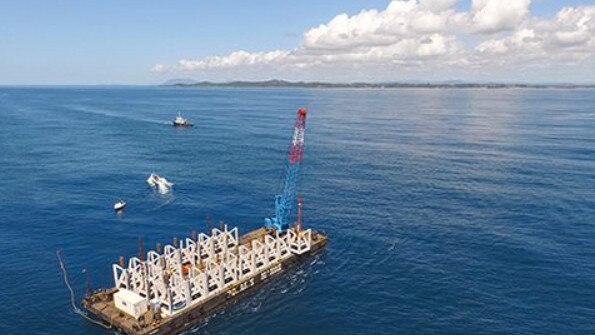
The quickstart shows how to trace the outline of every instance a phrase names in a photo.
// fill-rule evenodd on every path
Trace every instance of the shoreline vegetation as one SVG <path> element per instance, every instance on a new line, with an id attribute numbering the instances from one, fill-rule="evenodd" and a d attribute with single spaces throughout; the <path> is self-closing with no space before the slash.
<path id="1" fill-rule="evenodd" d="M 595 88 L 595 84 L 537 84 L 515 83 L 469 83 L 456 81 L 452 82 L 390 82 L 378 83 L 356 82 L 351 83 L 313 82 L 276 80 L 256 81 L 238 81 L 220 82 L 202 81 L 192 82 L 188 80 L 178 80 L 174 79 L 159 85 L 169 87 L 219 87 L 242 88 L 303 88 L 334 89 L 338 88 L 345 89 L 383 89 L 406 88 L 425 88 L 436 89 L 459 88 L 463 89 L 472 88 L 495 89 L 520 88 L 570 89 L 585 88 Z"/>

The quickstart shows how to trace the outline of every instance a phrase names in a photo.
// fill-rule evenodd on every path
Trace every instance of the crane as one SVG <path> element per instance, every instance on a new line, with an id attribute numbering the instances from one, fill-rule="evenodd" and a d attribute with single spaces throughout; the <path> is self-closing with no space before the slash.
<path id="1" fill-rule="evenodd" d="M 280 231 L 287 229 L 290 223 L 291 213 L 293 209 L 297 194 L 296 187 L 298 175 L 304 152 L 304 139 L 306 123 L 306 118 L 307 112 L 305 108 L 300 108 L 297 113 L 297 118 L 295 124 L 293 136 L 289 151 L 288 160 L 285 167 L 285 177 L 282 188 L 281 194 L 275 196 L 275 216 L 271 218 L 265 218 L 265 226 L 271 228 L 275 228 Z"/>

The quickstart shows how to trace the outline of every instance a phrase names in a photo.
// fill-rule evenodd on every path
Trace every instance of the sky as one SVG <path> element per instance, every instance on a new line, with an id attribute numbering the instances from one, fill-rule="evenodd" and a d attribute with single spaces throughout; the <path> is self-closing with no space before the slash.
<path id="1" fill-rule="evenodd" d="M 213 81 L 282 79 L 338 82 L 425 81 L 459 80 L 481 82 L 558 82 L 595 83 L 595 0 L 302 0 L 298 1 L 266 0 L 251 1 L 127 0 L 18 0 L 0 0 L 0 85 L 157 84 L 173 78 L 188 78 Z"/>

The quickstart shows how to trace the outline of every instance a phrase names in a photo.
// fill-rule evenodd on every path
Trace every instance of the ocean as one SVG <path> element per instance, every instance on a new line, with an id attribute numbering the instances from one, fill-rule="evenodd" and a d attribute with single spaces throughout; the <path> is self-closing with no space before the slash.
<path id="1" fill-rule="evenodd" d="M 406 89 L 382 90 L 119 87 L 0 87 L 0 238 L 2 279 L 0 283 L 0 334 L 110 334 L 73 314 L 55 253 L 60 248 L 79 300 L 84 293 L 87 271 L 93 288 L 113 286 L 111 266 L 121 256 L 135 256 L 141 235 L 147 249 L 189 236 L 192 230 L 205 231 L 205 215 L 246 232 L 261 226 L 274 209 L 274 195 L 278 193 L 297 108 L 308 108 L 305 155 L 298 188 L 304 202 L 304 226 L 324 231 L 331 239 L 326 251 L 233 306 L 201 323 L 189 334 L 595 334 L 595 90 L 517 89 Z M 144 179 L 153 171 L 175 182 L 173 193 L 163 196 L 149 189 Z M 194 128 L 176 129 L 168 123 L 179 112 L 196 124 Z M 129 203 L 122 215 L 115 214 L 111 206 L 120 197 Z"/>

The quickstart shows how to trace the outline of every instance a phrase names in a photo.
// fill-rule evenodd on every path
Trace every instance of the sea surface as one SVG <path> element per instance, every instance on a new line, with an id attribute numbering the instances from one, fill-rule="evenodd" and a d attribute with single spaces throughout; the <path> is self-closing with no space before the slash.
<path id="1" fill-rule="evenodd" d="M 272 215 L 274 194 L 278 193 L 297 108 L 308 108 L 305 156 L 298 189 L 304 200 L 305 226 L 325 231 L 331 239 L 326 252 L 196 327 L 190 334 L 595 334 L 595 90 L 538 89 L 413 89 L 391 90 L 244 89 L 194 89 L 155 87 L 0 87 L 0 334 L 111 334 L 73 314 L 55 252 L 61 249 L 78 301 L 85 292 L 85 269 L 94 288 L 113 285 L 111 266 L 121 256 L 135 256 L 140 235 L 147 248 L 189 236 L 192 230 L 204 231 L 206 215 L 247 232 L 262 225 L 264 217 Z M 148 188 L 145 180 L 153 170 L 175 183 L 173 193 L 162 196 Z M 175 129 L 168 123 L 179 111 L 196 124 L 192 129 Z M 120 197 L 129 202 L 122 215 L 115 214 L 111 206 Z"/>

